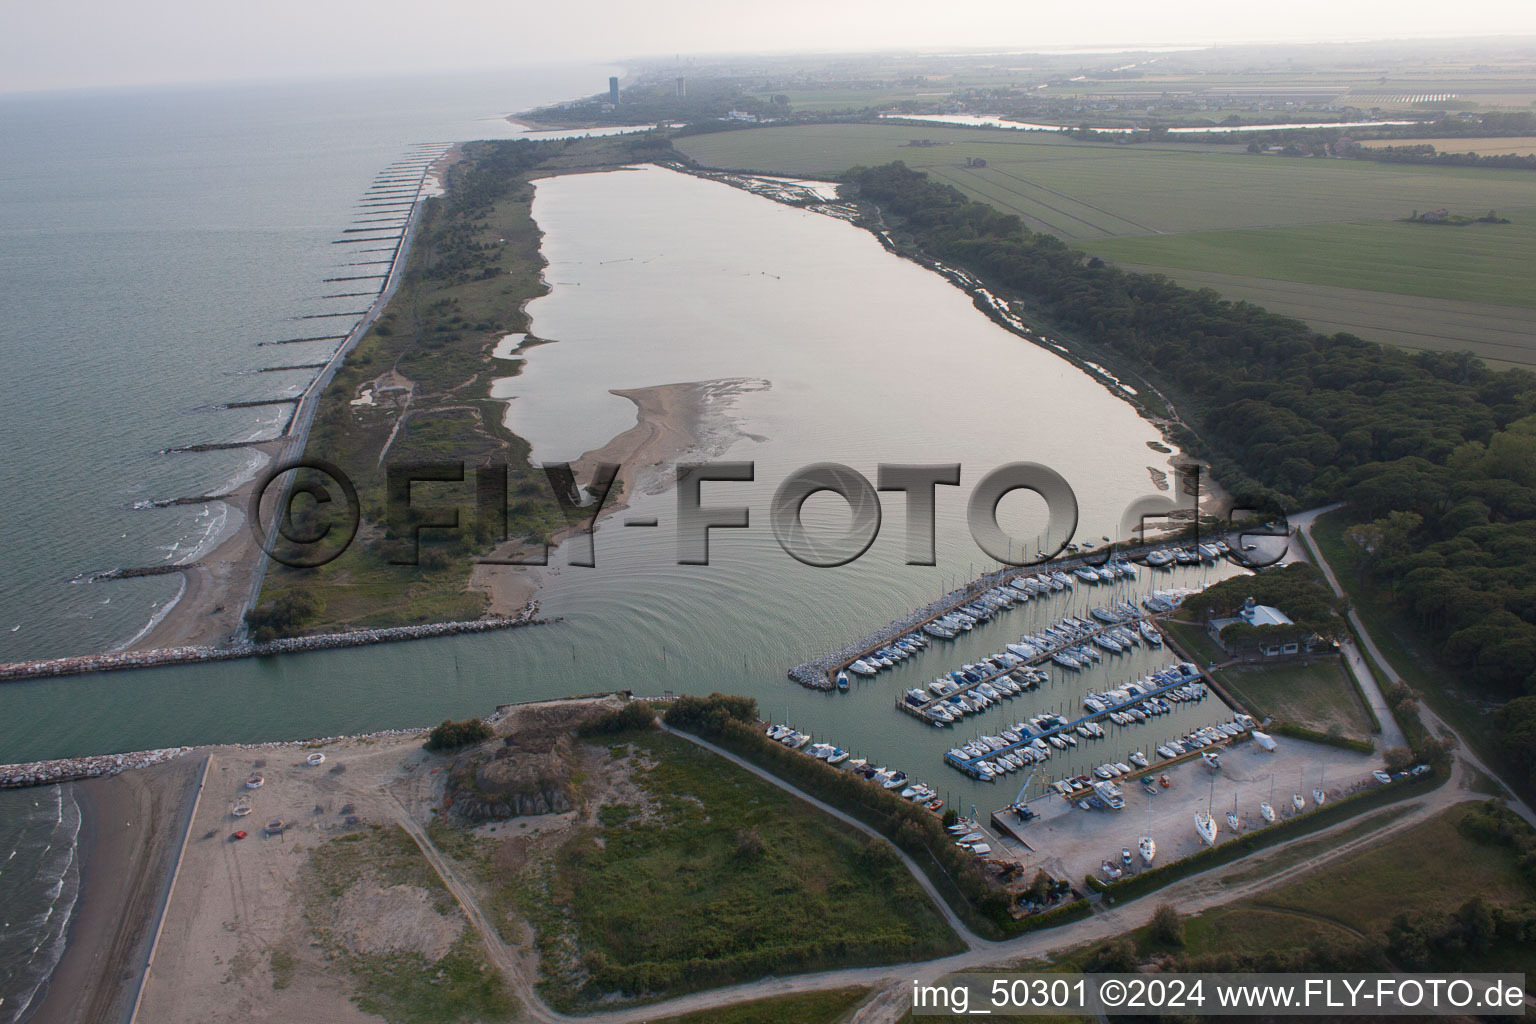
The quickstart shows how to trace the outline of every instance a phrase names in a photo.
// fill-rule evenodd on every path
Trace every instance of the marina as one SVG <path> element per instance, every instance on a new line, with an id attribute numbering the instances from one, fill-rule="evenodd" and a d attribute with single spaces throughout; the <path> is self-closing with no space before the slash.
<path id="1" fill-rule="evenodd" d="M 788 669 L 789 678 L 811 689 L 833 690 L 838 673 L 851 670 L 861 675 L 874 675 L 856 668 L 861 661 L 868 666 L 867 658 L 918 631 L 952 640 L 955 634 L 935 633 L 928 627 L 1003 589 L 1009 590 L 1012 603 L 1064 590 L 1077 582 L 1096 583 L 1135 578 L 1138 558 L 1155 570 L 1180 565 L 1214 564 L 1220 557 L 1231 557 L 1231 547 L 1223 538 L 1172 550 L 1164 544 L 1111 547 L 1049 560 L 1048 570 L 1034 573 L 1013 565 L 993 570 L 840 649 Z"/>

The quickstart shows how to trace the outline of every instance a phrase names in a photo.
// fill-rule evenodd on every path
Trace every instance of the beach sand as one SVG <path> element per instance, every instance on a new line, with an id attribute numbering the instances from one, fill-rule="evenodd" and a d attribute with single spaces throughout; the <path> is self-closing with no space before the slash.
<path id="1" fill-rule="evenodd" d="M 72 783 L 83 818 L 78 841 L 81 860 L 81 890 L 68 931 L 65 952 L 34 1008 L 28 1024 L 114 1024 L 125 1019 L 137 993 L 137 984 L 174 870 L 202 770 L 202 757 L 185 757 L 172 762 L 126 772 L 115 777 Z"/>
<path id="2" fill-rule="evenodd" d="M 282 439 L 251 447 L 268 458 L 252 479 L 243 482 L 223 500 L 230 506 L 231 520 L 239 524 L 213 550 L 182 571 L 187 585 L 174 606 L 149 631 L 129 646 L 129 650 L 149 650 L 186 645 L 215 646 L 229 642 L 240 625 L 245 601 L 263 553 L 249 525 L 246 514 L 252 494 L 283 447 Z"/>
<path id="3" fill-rule="evenodd" d="M 609 392 L 635 403 L 637 416 L 635 425 L 599 448 L 586 452 L 571 466 L 578 482 L 591 481 L 599 464 L 619 464 L 615 485 L 598 518 L 602 519 L 628 507 L 635 493 L 660 494 L 674 485 L 674 467 L 684 456 L 700 459 L 713 458 L 742 435 L 728 409 L 738 395 L 767 388 L 768 382 L 751 379 L 727 379 L 669 384 Z M 540 583 L 539 566 L 478 565 L 472 576 L 471 586 L 488 593 L 491 615 L 514 615 L 536 592 Z M 536 557 L 538 552 L 512 542 L 494 551 L 494 557 L 506 559 Z M 575 533 L 576 526 L 556 531 L 552 540 L 557 544 Z"/>

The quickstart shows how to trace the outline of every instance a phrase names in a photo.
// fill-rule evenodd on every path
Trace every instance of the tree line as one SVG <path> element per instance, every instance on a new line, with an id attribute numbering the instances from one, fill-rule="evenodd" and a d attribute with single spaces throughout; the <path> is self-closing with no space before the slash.
<path id="1" fill-rule="evenodd" d="M 1415 618 L 1439 657 L 1462 672 L 1459 688 L 1472 697 L 1496 701 L 1536 694 L 1536 377 L 1525 370 L 1494 371 L 1467 352 L 1404 352 L 1344 334 L 1321 335 L 1301 322 L 1203 289 L 1189 290 L 1159 275 L 1131 275 L 1071 249 L 1054 236 L 1031 233 L 1021 222 L 899 163 L 851 170 L 845 179 L 860 199 L 877 204 L 889 227 L 928 254 L 972 272 L 1002 295 L 1020 296 L 1049 323 L 1135 367 L 1174 399 L 1188 428 L 1171 428 L 1172 440 L 1207 459 L 1239 506 L 1288 511 L 1342 500 L 1348 505 L 1363 571 L 1386 588 L 1401 611 Z M 1536 700 L 1514 710 L 1531 718 L 1523 763 L 1536 768 Z"/>

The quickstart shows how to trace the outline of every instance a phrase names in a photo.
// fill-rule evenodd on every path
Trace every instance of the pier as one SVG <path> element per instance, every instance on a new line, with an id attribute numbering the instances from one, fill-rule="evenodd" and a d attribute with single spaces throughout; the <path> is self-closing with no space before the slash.
<path id="1" fill-rule="evenodd" d="M 193 646 L 141 651 L 132 651 L 0 664 L 0 684 L 109 671 L 219 661 L 358 646 L 509 629 L 549 622 L 537 617 L 539 603 L 531 601 L 514 617 L 370 629 L 275 640 L 264 643 L 245 641 L 221 647 Z M 109 570 L 97 578 L 124 578 L 125 570 Z"/>
<path id="2" fill-rule="evenodd" d="M 1017 668 L 1006 668 L 991 672 L 973 682 L 957 683 L 957 688 L 941 696 L 933 698 L 919 705 L 910 704 L 904 693 L 898 696 L 896 702 L 897 708 L 925 721 L 932 721 L 924 715 L 929 709 L 954 697 L 969 693 L 981 685 L 1011 674 Z M 1105 623 L 1094 620 L 1095 628 L 1071 641 L 1071 645 L 1090 643 L 1093 639 L 1109 630 L 1129 624 L 1134 630 L 1134 623 L 1142 617 L 1138 615 L 1133 618 L 1128 617 L 1117 623 Z M 1052 656 L 1067 644 L 1059 645 L 1024 662 L 1024 667 L 1036 667 L 1050 661 Z"/>
<path id="3" fill-rule="evenodd" d="M 1013 743 L 973 758 L 958 758 L 949 753 L 944 754 L 945 762 L 978 779 L 982 775 L 977 765 L 979 761 L 988 760 L 1033 745 L 1036 738 L 1049 742 L 1051 737 L 1076 730 L 1078 726 L 1106 718 L 1113 713 L 1136 707 L 1150 699 L 1203 680 L 1198 670 L 1190 672 L 1178 665 L 1158 675 L 1166 681 L 1161 684 L 1138 693 L 1115 705 L 1109 706 L 1100 711 L 1090 712 L 1078 718 L 1021 738 L 1017 743 Z M 1168 679 L 1169 673 L 1178 673 L 1174 679 Z"/>
<path id="4" fill-rule="evenodd" d="M 832 690 L 836 673 L 868 654 L 954 611 L 986 591 L 1003 584 L 1012 578 L 1050 570 L 1068 571 L 1083 565 L 1101 565 L 1112 557 L 1125 562 L 1139 558 L 1164 544 L 1141 544 L 1131 547 L 1118 547 L 1020 566 L 1006 566 L 986 574 L 839 650 L 793 667 L 788 672 L 789 678 L 811 689 Z"/>

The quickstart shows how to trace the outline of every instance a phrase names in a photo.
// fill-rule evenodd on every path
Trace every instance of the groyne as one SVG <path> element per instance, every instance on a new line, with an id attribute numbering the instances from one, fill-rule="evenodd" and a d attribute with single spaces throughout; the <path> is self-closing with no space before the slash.
<path id="1" fill-rule="evenodd" d="M 135 752 L 70 758 L 0 766 L 0 788 L 16 788 L 111 776 L 127 770 L 165 762 L 181 756 L 194 748 L 178 747 Z"/>
<path id="2" fill-rule="evenodd" d="M 130 651 L 0 664 L 0 684 L 128 669 L 147 668 L 343 648 L 514 628 L 548 622 L 538 617 L 538 601 L 530 601 L 516 616 L 465 621 L 358 630 L 261 642 L 246 641 L 224 646 L 189 646 L 140 651 Z"/>

